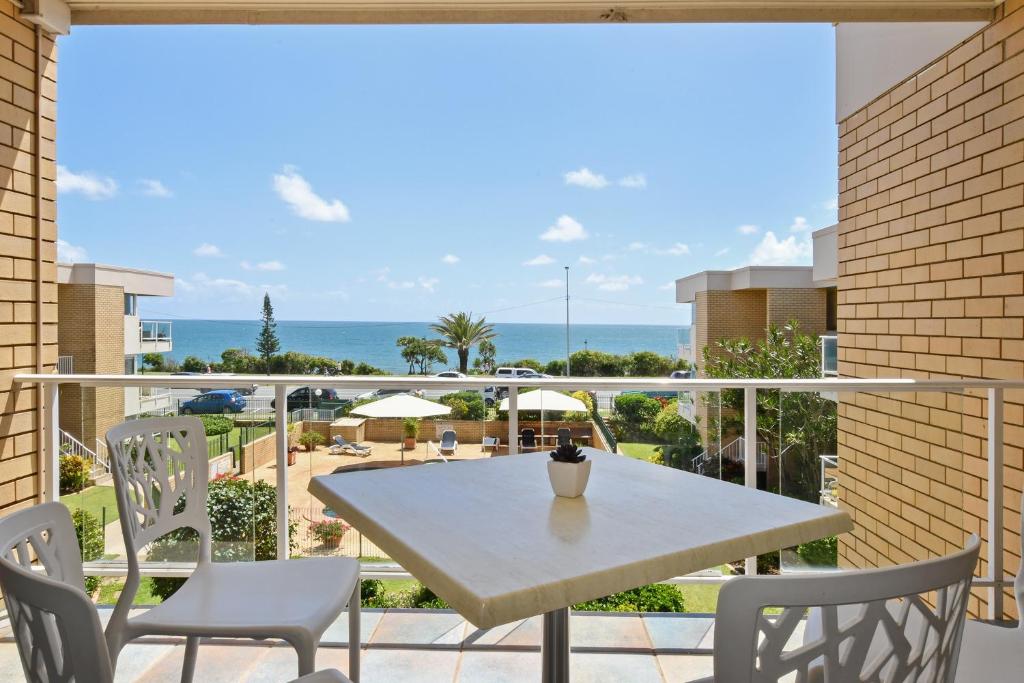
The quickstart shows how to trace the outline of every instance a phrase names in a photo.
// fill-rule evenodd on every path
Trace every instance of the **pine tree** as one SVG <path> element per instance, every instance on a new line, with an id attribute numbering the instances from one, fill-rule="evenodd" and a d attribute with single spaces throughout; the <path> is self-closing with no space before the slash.
<path id="1" fill-rule="evenodd" d="M 270 374 L 272 357 L 280 350 L 280 341 L 276 333 L 276 324 L 272 305 L 268 293 L 265 293 L 261 314 L 262 328 L 258 336 L 256 345 L 257 351 L 263 360 L 267 374 Z"/>

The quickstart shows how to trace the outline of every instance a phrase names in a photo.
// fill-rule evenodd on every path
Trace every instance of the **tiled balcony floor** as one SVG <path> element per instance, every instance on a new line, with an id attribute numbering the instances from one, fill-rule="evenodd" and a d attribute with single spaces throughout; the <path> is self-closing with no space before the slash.
<path id="1" fill-rule="evenodd" d="M 364 610 L 362 614 L 362 679 L 365 683 L 444 682 L 502 683 L 540 680 L 540 617 L 479 631 L 453 612 L 436 610 Z M 573 615 L 571 626 L 573 682 L 609 681 L 639 683 L 685 682 L 712 674 L 713 617 L 709 615 L 613 613 L 582 613 Z M 195 681 L 204 683 L 253 682 L 284 682 L 296 677 L 297 665 L 293 649 L 278 641 L 217 640 L 204 643 L 199 654 Z M 172 639 L 145 639 L 127 647 L 121 654 L 116 678 L 117 682 L 174 683 L 179 680 L 184 641 Z M 327 631 L 318 656 L 318 667 L 347 670 L 347 617 L 343 617 Z M 5 623 L 0 644 L 0 681 L 24 681 L 18 655 Z M 105 623 L 111 609 L 101 607 L 101 617 Z"/>

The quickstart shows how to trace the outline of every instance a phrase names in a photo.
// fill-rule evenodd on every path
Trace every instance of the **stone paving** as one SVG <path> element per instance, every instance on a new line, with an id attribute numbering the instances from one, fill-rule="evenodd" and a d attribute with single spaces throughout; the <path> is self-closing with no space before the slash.
<path id="1" fill-rule="evenodd" d="M 539 616 L 486 630 L 476 629 L 454 612 L 439 610 L 362 610 L 362 680 L 366 683 L 389 682 L 501 683 L 539 680 L 541 623 Z M 579 682 L 683 683 L 712 674 L 713 616 L 684 614 L 577 613 L 571 619 L 572 681 Z M 196 683 L 285 682 L 297 676 L 295 652 L 283 642 L 218 639 L 205 642 L 200 650 L 195 679 Z M 121 652 L 116 679 L 117 683 L 170 683 L 179 681 L 184 644 L 180 639 L 140 639 Z M 343 617 L 327 631 L 318 656 L 318 666 L 347 670 L 347 617 Z M 16 649 L 6 624 L 0 624 L 0 681 L 24 681 Z M 100 607 L 101 617 L 105 623 L 111 608 Z"/>

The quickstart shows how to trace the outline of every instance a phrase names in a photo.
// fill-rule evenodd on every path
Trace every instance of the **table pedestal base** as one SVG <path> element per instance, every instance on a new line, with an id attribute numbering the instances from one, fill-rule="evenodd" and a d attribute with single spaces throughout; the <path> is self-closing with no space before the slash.
<path id="1" fill-rule="evenodd" d="M 569 608 L 563 608 L 543 614 L 542 662 L 542 683 L 569 683 L 570 659 L 569 618 Z"/>

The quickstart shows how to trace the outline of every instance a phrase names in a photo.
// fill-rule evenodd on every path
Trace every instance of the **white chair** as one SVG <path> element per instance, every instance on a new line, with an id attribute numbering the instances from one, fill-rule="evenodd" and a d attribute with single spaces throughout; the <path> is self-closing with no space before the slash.
<path id="1" fill-rule="evenodd" d="M 971 620 L 967 620 L 962 643 L 957 677 L 964 682 L 981 681 L 988 683 L 1019 683 L 1024 677 L 1024 564 L 1015 575 L 1014 588 L 1019 622 L 1015 629 Z M 1024 557 L 1024 515 L 1022 515 L 1021 536 L 1021 556 Z M 1022 498 L 1020 510 L 1024 511 L 1024 496 Z"/>
<path id="2" fill-rule="evenodd" d="M 868 681 L 928 683 L 953 683 L 970 588 L 980 542 L 972 535 L 963 550 L 945 557 L 887 568 L 774 577 L 740 577 L 727 582 L 720 592 L 715 623 L 714 678 L 706 680 L 724 683 L 768 683 L 792 676 L 799 682 L 850 683 Z M 797 631 L 810 608 L 819 615 L 821 627 L 815 636 L 805 635 L 815 628 L 808 622 L 802 644 Z M 930 606 L 923 595 L 934 591 L 936 608 Z M 771 607 L 782 608 L 779 615 L 764 614 Z"/>
<path id="3" fill-rule="evenodd" d="M 113 669 L 96 608 L 84 591 L 82 565 L 72 520 L 66 507 L 58 503 L 46 503 L 0 518 L 0 582 L 26 678 L 29 683 L 113 683 Z M 292 683 L 348 683 L 348 679 L 336 670 L 322 670 Z M 43 570 L 35 571 L 31 568 L 34 556 Z"/>
<path id="4" fill-rule="evenodd" d="M 175 417 L 130 421 L 106 432 L 120 517 L 128 562 L 128 576 L 105 633 L 114 665 L 120 651 L 129 641 L 144 635 L 187 636 L 182 682 L 192 680 L 200 637 L 281 638 L 297 651 L 299 676 L 313 673 L 317 648 L 324 632 L 347 606 L 349 614 L 349 674 L 354 682 L 359 679 L 360 568 L 358 560 L 347 558 L 316 558 L 251 562 L 212 562 L 211 557 L 211 526 L 207 511 L 208 467 L 205 431 L 200 419 L 192 417 Z M 198 563 L 192 575 L 171 598 L 137 616 L 128 617 L 140 580 L 138 552 L 161 536 L 181 528 L 193 528 L 199 536 Z"/>
<path id="5" fill-rule="evenodd" d="M 442 455 L 449 456 L 456 456 L 458 445 L 455 429 L 449 429 L 442 432 L 439 450 Z"/>

